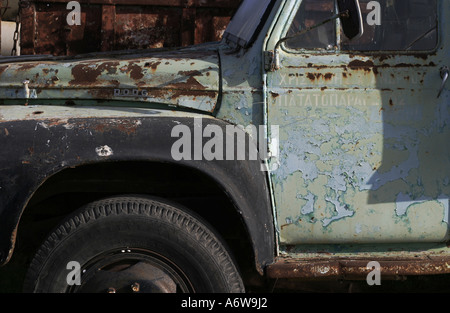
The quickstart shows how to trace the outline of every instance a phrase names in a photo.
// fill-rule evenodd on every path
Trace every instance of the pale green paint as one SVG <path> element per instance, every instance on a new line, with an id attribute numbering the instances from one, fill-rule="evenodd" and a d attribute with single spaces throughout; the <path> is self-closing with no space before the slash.
<path id="1" fill-rule="evenodd" d="M 219 91 L 219 65 L 218 56 L 215 51 L 217 44 L 200 46 L 195 51 L 188 48 L 170 51 L 148 51 L 140 53 L 102 54 L 87 55 L 73 59 L 64 57 L 36 58 L 22 57 L 0 59 L 0 99 L 28 99 L 43 104 L 48 100 L 83 100 L 114 101 L 142 103 L 150 106 L 154 104 L 161 104 L 209 112 L 213 112 L 217 103 Z"/>
<path id="2" fill-rule="evenodd" d="M 352 244 L 442 242 L 449 239 L 448 224 L 450 189 L 450 148 L 448 144 L 450 119 L 449 95 L 448 91 L 437 101 L 437 92 L 440 85 L 439 68 L 449 63 L 449 47 L 447 42 L 425 60 L 411 56 L 393 53 L 394 57 L 381 61 L 369 54 L 364 56 L 345 52 L 317 52 L 280 50 L 281 69 L 268 73 L 268 116 L 270 125 L 280 125 L 280 168 L 271 174 L 281 244 Z M 267 50 L 272 49 L 285 30 L 285 25 L 292 17 L 294 2 L 287 2 L 267 44 Z M 442 38 L 449 38 L 450 27 L 442 20 Z M 375 65 L 375 69 L 351 67 L 356 62 Z M 444 7 L 443 16 L 449 16 L 449 7 Z"/>

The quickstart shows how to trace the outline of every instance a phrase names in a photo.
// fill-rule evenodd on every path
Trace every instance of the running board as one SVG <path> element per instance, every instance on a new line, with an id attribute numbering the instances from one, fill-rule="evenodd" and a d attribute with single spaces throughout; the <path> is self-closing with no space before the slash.
<path id="1" fill-rule="evenodd" d="M 266 267 L 266 273 L 269 278 L 280 279 L 292 278 L 313 279 L 360 279 L 364 278 L 375 269 L 374 264 L 380 265 L 379 271 L 381 276 L 385 278 L 394 278 L 400 276 L 425 275 L 433 275 L 450 273 L 450 257 L 434 258 L 425 257 L 418 259 L 385 259 L 351 259 L 347 258 L 337 259 L 296 259 L 283 257 L 276 260 L 276 262 Z M 378 263 L 368 264 L 374 261 Z"/>

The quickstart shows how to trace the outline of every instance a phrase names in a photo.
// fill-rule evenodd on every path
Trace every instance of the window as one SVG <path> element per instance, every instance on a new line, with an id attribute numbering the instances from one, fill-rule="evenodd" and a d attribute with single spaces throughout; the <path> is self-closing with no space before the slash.
<path id="1" fill-rule="evenodd" d="M 435 48 L 438 40 L 437 29 L 437 0 L 380 0 L 376 1 L 366 0 L 360 0 L 364 29 L 363 37 L 350 41 L 343 39 L 338 45 L 342 50 L 359 51 L 428 51 Z M 312 24 L 316 24 L 332 16 L 335 11 L 335 0 L 304 0 L 301 5 L 290 27 L 288 35 L 292 35 L 296 31 L 303 27 L 308 27 Z M 306 36 L 301 36 L 287 42 L 287 47 L 293 49 L 329 49 L 336 45 L 336 21 L 319 27 Z"/>
<path id="2" fill-rule="evenodd" d="M 335 10 L 334 0 L 303 0 L 297 13 L 290 27 L 287 35 L 290 36 L 309 27 L 313 26 L 329 18 L 334 14 Z M 316 50 L 333 49 L 336 45 L 336 23 L 330 22 L 314 29 L 302 35 L 289 40 L 286 43 L 287 47 L 295 49 L 318 49 Z"/>
<path id="3" fill-rule="evenodd" d="M 272 0 L 244 0 L 232 19 L 229 24 L 225 32 L 224 37 L 232 41 L 245 47 L 250 43 L 270 4 Z"/>

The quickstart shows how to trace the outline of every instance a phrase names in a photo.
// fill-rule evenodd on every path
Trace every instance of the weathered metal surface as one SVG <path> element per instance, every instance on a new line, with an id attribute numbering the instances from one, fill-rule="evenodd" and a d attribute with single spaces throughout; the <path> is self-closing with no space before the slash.
<path id="1" fill-rule="evenodd" d="M 449 63 L 449 45 L 444 39 L 432 52 L 409 52 L 361 53 L 345 51 L 296 51 L 285 48 L 280 49 L 281 69 L 268 73 L 268 124 L 280 125 L 280 166 L 272 175 L 281 244 L 377 243 L 396 242 L 442 242 L 449 239 L 450 151 L 447 142 L 450 137 L 450 119 L 449 94 L 437 99 L 440 83 L 439 68 Z M 441 38 L 449 38 L 448 17 L 450 13 L 448 6 L 439 2 Z M 291 12 L 295 12 L 295 3 L 289 3 L 283 12 L 287 19 Z M 281 27 L 274 32 L 274 39 L 269 44 L 269 50 L 283 31 Z"/>
<path id="2" fill-rule="evenodd" d="M 161 104 L 184 107 L 213 113 L 219 93 L 219 68 L 217 52 L 212 48 L 205 47 L 205 50 L 179 50 L 141 54 L 137 55 L 126 54 L 117 56 L 109 55 L 73 60 L 61 58 L 31 62 L 0 63 L 0 99 L 23 99 L 22 104 L 52 100 L 59 100 L 72 105 L 84 100 L 103 100 Z"/>
<path id="3" fill-rule="evenodd" d="M 79 1 L 81 8 L 81 25 L 68 25 L 66 21 L 67 16 L 71 11 L 66 8 L 68 1 L 43 1 L 37 0 L 27 2 L 22 12 L 21 52 L 27 54 L 73 55 L 98 51 L 109 51 L 127 49 L 144 49 L 164 47 L 177 47 L 219 40 L 240 0 L 226 1 L 197 1 L 175 0 L 164 1 L 154 0 L 124 1 Z"/>
<path id="4" fill-rule="evenodd" d="M 281 258 L 267 267 L 267 276 L 271 278 L 291 278 L 314 279 L 358 279 L 365 278 L 374 269 L 368 266 L 368 260 L 346 259 L 320 260 L 313 260 L 309 259 L 301 260 L 295 259 L 291 260 Z M 387 259 L 370 259 L 370 261 L 377 261 L 380 265 L 380 273 L 383 279 L 394 278 L 398 276 L 430 275 L 445 274 L 450 273 L 450 257 L 438 258 L 432 259 L 428 258 L 416 259 Z"/>
<path id="5" fill-rule="evenodd" d="M 374 269 L 368 265 L 372 260 L 380 263 L 380 274 L 383 280 L 395 276 L 406 275 L 446 274 L 450 272 L 450 257 L 448 244 L 444 243 L 395 243 L 390 244 L 318 245 L 300 245 L 284 246 L 276 262 L 267 268 L 267 274 L 274 278 L 300 278 L 304 279 L 319 278 L 365 279 L 367 274 Z"/>
<path id="6" fill-rule="evenodd" d="M 24 118 L 22 106 L 3 106 L 0 112 L 0 122 L 8 123 L 25 120 L 41 131 L 47 126 L 50 131 L 64 132 L 64 110 L 83 120 L 73 128 L 81 130 L 84 123 L 93 124 L 103 113 L 83 110 L 74 104 L 89 104 L 93 106 L 136 106 L 175 105 L 214 114 L 216 118 L 240 125 L 275 125 L 280 127 L 279 167 L 269 174 L 268 180 L 275 212 L 274 222 L 278 232 L 278 254 L 286 258 L 268 268 L 269 275 L 275 277 L 365 275 L 367 260 L 380 260 L 390 275 L 404 275 L 448 272 L 449 249 L 444 242 L 449 239 L 450 181 L 449 136 L 450 114 L 448 86 L 437 99 L 441 81 L 439 68 L 449 63 L 449 45 L 443 38 L 448 38 L 450 9 L 443 1 L 439 1 L 439 44 L 435 50 L 428 52 L 377 52 L 359 53 L 332 47 L 327 51 L 294 51 L 282 46 L 280 50 L 280 70 L 264 73 L 264 51 L 273 49 L 277 41 L 284 36 L 292 16 L 301 1 L 278 1 L 274 9 L 253 45 L 244 50 L 228 46 L 226 42 L 184 50 L 141 54 L 134 57 L 122 54 L 82 59 L 52 59 L 13 63 L 9 60 L 0 64 L 0 104 L 27 104 L 34 109 Z M 265 211 L 263 218 L 254 203 L 249 203 L 245 193 L 239 193 L 250 209 L 242 217 L 251 224 L 251 231 L 263 230 L 267 237 L 261 238 L 252 237 L 260 247 L 267 244 L 260 259 L 269 260 L 272 252 L 270 214 Z M 128 114 L 126 119 L 103 122 L 97 131 L 115 132 L 122 128 L 121 135 L 132 135 L 141 129 Z M 102 144 L 97 155 L 110 157 L 110 150 Z M 35 107 L 53 101 L 66 107 Z M 5 129 L 2 136 L 11 136 L 14 129 L 10 124 Z M 157 122 L 146 123 L 148 135 Z M 21 147 L 21 154 L 33 152 Z M 55 121 L 48 117 L 59 113 Z M 237 181 L 241 173 L 234 172 Z M 419 249 L 410 244 L 421 244 Z"/>
<path id="7" fill-rule="evenodd" d="M 227 195 L 236 208 L 250 236 L 254 251 L 246 251 L 254 257 L 256 268 L 262 273 L 264 267 L 273 261 L 274 243 L 273 218 L 265 173 L 260 171 L 260 161 L 248 159 L 238 162 L 195 159 L 193 148 L 191 160 L 175 160 L 172 156 L 172 147 L 179 138 L 171 136 L 174 126 L 182 124 L 189 128 L 193 137 L 196 132 L 195 119 L 203 119 L 203 128 L 210 124 L 225 129 L 228 123 L 207 115 L 171 110 L 99 106 L 82 107 L 78 106 L 28 105 L 5 105 L 0 108 L 0 160 L 0 219 L 2 223 L 0 230 L 0 264 L 6 262 L 12 254 L 15 241 L 15 229 L 25 207 L 38 188 L 53 175 L 67 169 L 78 168 L 88 164 L 98 164 L 128 162 L 151 162 L 169 164 L 175 167 L 186 167 L 214 181 Z"/>

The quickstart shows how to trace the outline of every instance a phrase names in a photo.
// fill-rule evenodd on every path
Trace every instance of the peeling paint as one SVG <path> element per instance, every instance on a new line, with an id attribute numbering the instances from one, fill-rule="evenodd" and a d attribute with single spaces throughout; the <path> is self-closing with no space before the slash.
<path id="1" fill-rule="evenodd" d="M 113 151 L 109 146 L 105 145 L 95 148 L 95 150 L 96 154 L 101 157 L 107 157 L 113 155 Z"/>
<path id="2" fill-rule="evenodd" d="M 36 61 L 18 61 L 11 64 L 7 70 L 0 73 L 0 99 L 37 99 L 41 101 L 49 100 L 53 101 L 60 100 L 75 99 L 79 101 L 133 101 L 144 104 L 170 105 L 194 109 L 211 113 L 216 107 L 219 94 L 219 77 L 218 44 L 212 44 L 194 52 L 188 48 L 178 49 L 166 53 L 156 52 L 143 52 L 138 55 L 130 52 L 114 59 L 106 57 L 88 55 L 69 61 L 63 58 L 54 57 L 44 60 L 38 58 Z M 195 65 L 190 65 L 195 58 Z M 57 78 L 54 73 L 59 73 Z"/>
<path id="3" fill-rule="evenodd" d="M 450 133 L 450 110 L 444 99 L 436 100 L 436 86 L 440 86 L 438 65 L 448 58 L 448 48 L 445 44 L 440 51 L 423 58 L 392 52 L 392 59 L 343 51 L 314 52 L 279 49 L 280 69 L 267 73 L 268 125 L 280 125 L 280 167 L 272 173 L 277 219 L 286 222 L 280 229 L 280 243 L 291 245 L 300 244 L 414 242 L 442 241 L 450 239 L 448 229 L 450 189 L 448 175 L 450 149 L 447 144 Z M 276 43 L 277 39 L 268 39 L 269 46 Z M 275 38 L 282 30 L 277 28 L 273 33 Z"/>
<path id="4" fill-rule="evenodd" d="M 396 207 L 395 211 L 397 216 L 402 216 L 406 215 L 407 211 L 411 206 L 429 201 L 433 201 L 432 197 L 425 197 L 423 196 L 413 200 L 409 194 L 398 193 L 396 200 Z M 444 214 L 443 221 L 448 224 L 449 222 L 448 218 L 449 218 L 450 201 L 449 196 L 441 195 L 435 200 L 442 205 Z"/>

